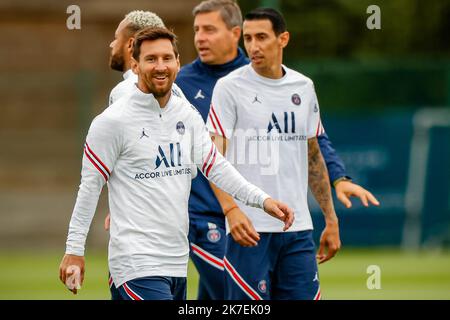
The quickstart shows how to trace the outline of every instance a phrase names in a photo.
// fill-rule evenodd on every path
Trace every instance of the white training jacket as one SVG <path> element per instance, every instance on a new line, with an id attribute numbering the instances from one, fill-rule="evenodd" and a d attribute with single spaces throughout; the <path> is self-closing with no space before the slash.
<path id="1" fill-rule="evenodd" d="M 208 179 L 237 199 L 251 206 L 263 208 L 263 203 L 270 196 L 244 179 L 222 156 L 215 148 L 200 114 L 189 103 L 173 94 L 165 107 L 161 108 L 152 94 L 145 94 L 136 87 L 110 106 L 93 120 L 86 139 L 82 164 L 81 183 L 70 223 L 65 254 L 84 256 L 86 238 L 103 185 L 108 182 L 110 217 L 109 268 L 114 282 L 117 287 L 130 280 L 147 276 L 163 276 L 186 277 L 189 252 L 188 235 L 188 200 L 191 184 L 192 162 L 196 165 Z"/>
<path id="2" fill-rule="evenodd" d="M 312 80 L 294 70 L 283 66 L 284 74 L 280 79 L 270 79 L 257 74 L 251 63 L 232 72 L 217 81 L 213 92 L 207 126 L 212 133 L 228 138 L 226 158 L 251 183 L 265 190 L 275 198 L 285 203 L 294 210 L 294 222 L 288 232 L 293 232 L 314 229 L 307 201 L 308 181 L 308 140 L 325 132 L 321 121 L 319 105 Z M 248 216 L 257 232 L 283 232 L 283 222 L 266 215 L 262 215 L 244 204 L 238 204 L 241 209 Z M 227 233 L 229 228 L 227 223 Z"/>

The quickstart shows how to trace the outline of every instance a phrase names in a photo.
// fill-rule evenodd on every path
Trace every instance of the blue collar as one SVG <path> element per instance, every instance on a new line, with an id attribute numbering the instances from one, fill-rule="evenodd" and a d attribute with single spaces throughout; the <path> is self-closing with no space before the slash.
<path id="1" fill-rule="evenodd" d="M 215 78 L 220 78 L 226 75 L 232 71 L 240 67 L 249 63 L 248 59 L 241 48 L 238 48 L 238 54 L 233 60 L 221 65 L 210 65 L 203 63 L 198 57 L 193 63 L 195 67 L 200 69 L 206 72 L 210 75 Z"/>

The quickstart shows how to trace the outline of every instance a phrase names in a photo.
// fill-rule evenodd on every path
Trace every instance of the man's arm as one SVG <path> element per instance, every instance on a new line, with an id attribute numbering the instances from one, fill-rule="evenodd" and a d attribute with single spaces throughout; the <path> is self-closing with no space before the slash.
<path id="1" fill-rule="evenodd" d="M 338 156 L 329 139 L 326 133 L 325 133 L 317 137 L 321 152 L 325 161 L 328 170 L 329 178 L 335 189 L 337 198 L 349 209 L 352 205 L 352 204 L 349 198 L 352 196 L 359 197 L 364 206 L 368 207 L 369 202 L 376 206 L 380 205 L 378 201 L 369 191 L 354 183 L 351 180 L 346 174 L 346 170 L 342 159 Z"/>
<path id="2" fill-rule="evenodd" d="M 214 134 L 213 140 L 216 145 L 219 152 L 225 156 L 227 141 L 225 131 L 231 135 L 236 122 L 236 102 L 234 99 L 234 92 L 231 82 L 221 78 L 217 82 L 214 88 L 207 124 L 209 131 Z M 231 196 L 221 190 L 211 183 L 211 187 L 217 198 L 227 219 L 233 239 L 241 245 L 246 246 L 253 246 L 257 244 L 259 236 L 248 217 L 242 212 Z M 287 229 L 285 224 L 285 230 Z"/>
<path id="3" fill-rule="evenodd" d="M 193 139 L 193 161 L 198 167 L 205 177 L 230 195 L 246 204 L 247 205 L 260 208 L 270 215 L 284 222 L 285 225 L 283 230 L 287 230 L 292 225 L 294 218 L 293 210 L 283 203 L 273 199 L 259 188 L 247 181 L 222 155 L 217 149 L 211 138 L 200 114 L 196 111 L 192 120 L 194 128 L 192 139 Z"/>
<path id="4" fill-rule="evenodd" d="M 84 149 L 81 176 L 81 182 L 70 222 L 65 254 L 60 265 L 60 280 L 65 283 L 70 271 L 67 270 L 69 266 L 77 266 L 80 270 L 80 286 L 84 278 L 84 256 L 85 244 L 89 228 L 93 218 L 101 191 L 104 185 L 108 180 L 114 168 L 115 162 L 120 152 L 120 139 L 119 134 L 121 131 L 119 124 L 103 117 L 97 117 L 93 122 L 89 130 Z M 71 291 L 76 294 L 77 290 L 73 288 Z"/>
<path id="5" fill-rule="evenodd" d="M 311 191 L 318 203 L 324 215 L 326 225 L 320 240 L 320 246 L 317 257 L 318 257 L 320 263 L 327 261 L 333 257 L 340 248 L 341 244 L 339 234 L 339 230 L 338 219 L 334 209 L 327 169 L 318 144 L 317 138 L 316 137 L 308 139 L 308 161 L 309 165 L 308 180 L 309 186 Z M 326 248 L 328 249 L 327 255 L 325 252 Z"/>
<path id="6" fill-rule="evenodd" d="M 259 235 L 254 228 L 250 220 L 245 213 L 241 211 L 239 207 L 231 196 L 217 187 L 212 183 L 210 181 L 210 185 L 218 201 L 222 208 L 224 215 L 225 215 L 229 225 L 231 235 L 236 242 L 245 247 L 256 246 L 260 239 Z M 213 135 L 212 139 L 220 153 L 225 155 L 228 140 L 220 135 Z"/>

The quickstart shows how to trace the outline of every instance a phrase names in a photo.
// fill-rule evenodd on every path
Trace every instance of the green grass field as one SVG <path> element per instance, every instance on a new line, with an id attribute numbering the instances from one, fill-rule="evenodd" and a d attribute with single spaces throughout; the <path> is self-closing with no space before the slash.
<path id="1" fill-rule="evenodd" d="M 334 259 L 320 266 L 321 291 L 323 299 L 450 299 L 450 252 L 424 252 L 413 254 L 408 254 L 395 250 L 367 249 L 363 250 L 345 249 Z M 86 259 L 86 276 L 84 285 L 76 297 L 66 289 L 58 279 L 58 269 L 61 255 L 52 253 L 0 252 L 0 299 L 58 299 L 109 299 L 109 291 L 107 287 L 107 268 L 106 255 L 91 252 L 87 252 Z M 368 290 L 366 283 L 369 275 L 366 268 L 371 265 L 376 265 L 380 267 L 381 273 L 381 289 Z M 198 274 L 190 263 L 188 282 L 188 299 L 196 299 Z"/>

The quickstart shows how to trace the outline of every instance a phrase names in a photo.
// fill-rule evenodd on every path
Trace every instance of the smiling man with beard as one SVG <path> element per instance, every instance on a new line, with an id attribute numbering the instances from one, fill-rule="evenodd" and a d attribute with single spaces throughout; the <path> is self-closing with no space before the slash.
<path id="1" fill-rule="evenodd" d="M 135 10 L 128 13 L 119 24 L 114 34 L 114 40 L 109 44 L 111 48 L 109 62 L 111 69 L 118 71 L 123 72 L 123 80 L 116 85 L 111 91 L 109 97 L 109 106 L 134 89 L 138 79 L 137 75 L 132 71 L 132 53 L 133 43 L 136 33 L 146 28 L 165 28 L 164 22 L 158 15 L 149 11 Z M 116 299 L 119 295 L 111 276 L 109 274 L 108 282 L 112 298 Z M 183 93 L 176 84 L 172 85 L 172 93 L 180 97 L 185 98 Z M 110 215 L 108 214 L 105 219 L 105 229 L 109 231 L 110 221 Z M 148 137 L 145 128 L 142 128 L 141 137 Z M 192 177 L 195 178 L 197 171 L 195 167 L 191 168 L 193 173 Z M 149 175 L 141 172 L 138 176 L 142 175 Z"/>
<path id="2" fill-rule="evenodd" d="M 293 224 L 293 211 L 282 203 L 272 199 L 260 189 L 249 183 L 217 152 L 200 115 L 190 104 L 172 93 L 172 85 L 179 69 L 179 60 L 175 34 L 164 28 L 147 28 L 137 34 L 133 43 L 133 70 L 138 76 L 138 83 L 125 96 L 110 106 L 93 120 L 88 133 L 84 151 L 81 183 L 71 220 L 66 245 L 66 252 L 60 266 L 60 279 L 64 284 L 72 274 L 70 270 L 74 266 L 79 268 L 81 283 L 84 278 L 84 254 L 86 238 L 103 185 L 108 181 L 108 193 L 111 219 L 108 258 L 111 275 L 120 295 L 115 299 L 128 300 L 184 300 L 186 296 L 186 281 L 189 250 L 188 235 L 188 200 L 191 182 L 191 163 L 195 164 L 205 176 L 231 195 L 248 205 L 263 209 L 270 215 L 284 222 L 285 231 Z M 143 179 L 136 179 L 136 174 L 141 172 L 154 173 Z M 147 136 L 141 135 L 144 127 Z M 185 174 L 171 174 L 177 171 Z"/>

